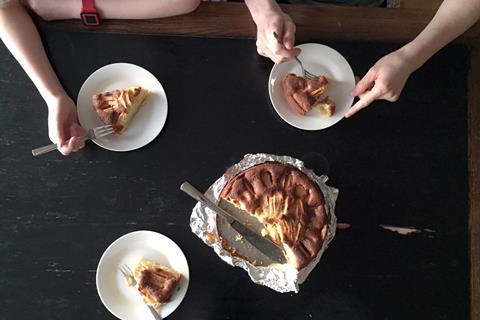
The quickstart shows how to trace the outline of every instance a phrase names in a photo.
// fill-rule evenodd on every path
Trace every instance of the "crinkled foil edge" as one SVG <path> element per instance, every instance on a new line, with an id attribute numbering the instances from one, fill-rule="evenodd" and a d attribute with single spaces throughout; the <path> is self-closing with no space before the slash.
<path id="1" fill-rule="evenodd" d="M 299 292 L 299 284 L 303 283 L 320 260 L 324 252 L 335 235 L 337 220 L 335 213 L 335 202 L 338 196 L 338 189 L 326 185 L 328 178 L 326 175 L 317 176 L 313 171 L 305 167 L 303 161 L 287 156 L 280 156 L 262 153 L 260 154 L 248 154 L 238 163 L 229 168 L 226 173 L 212 184 L 205 194 L 208 198 L 218 204 L 220 194 L 223 188 L 229 180 L 245 169 L 265 162 L 274 161 L 290 165 L 297 168 L 308 176 L 311 180 L 316 182 L 324 195 L 326 212 L 329 218 L 328 233 L 322 247 L 316 257 L 305 267 L 300 270 L 298 270 L 288 265 L 273 265 L 266 267 L 256 267 L 245 260 L 231 255 L 228 251 L 224 250 L 219 240 L 216 222 L 216 217 L 215 213 L 198 202 L 193 209 L 190 219 L 190 226 L 193 232 L 209 246 L 213 248 L 216 253 L 222 260 L 231 265 L 240 267 L 247 271 L 251 279 L 254 283 L 261 284 L 279 292 Z M 217 241 L 213 241 L 206 236 L 208 234 L 213 235 Z"/>

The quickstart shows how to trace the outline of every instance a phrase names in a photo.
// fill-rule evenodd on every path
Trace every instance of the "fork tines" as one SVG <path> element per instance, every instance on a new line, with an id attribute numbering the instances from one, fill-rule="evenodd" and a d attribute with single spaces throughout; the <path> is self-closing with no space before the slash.
<path id="1" fill-rule="evenodd" d="M 306 70 L 304 70 L 304 76 L 309 79 L 312 79 L 317 77 L 316 75 Z"/>
<path id="2" fill-rule="evenodd" d="M 120 266 L 119 269 L 122 274 L 124 277 L 128 277 L 129 275 L 128 271 L 125 271 L 123 266 Z"/>
<path id="3" fill-rule="evenodd" d="M 104 126 L 100 126 L 93 128 L 95 129 L 99 129 L 97 130 L 104 129 L 112 128 L 112 125 L 102 125 Z"/>
<path id="4" fill-rule="evenodd" d="M 112 126 L 110 125 L 103 125 L 105 126 L 100 126 L 92 129 L 94 133 L 96 138 L 99 138 L 105 136 L 114 132 L 114 130 Z"/>
<path id="5" fill-rule="evenodd" d="M 136 284 L 136 280 L 133 272 L 127 264 L 124 264 L 119 267 L 119 270 L 122 274 L 126 281 L 129 286 L 135 286 Z"/>
<path id="6" fill-rule="evenodd" d="M 133 274 L 133 272 L 127 264 L 122 264 L 124 265 L 121 265 L 119 269 L 120 269 L 120 270 L 124 276 L 132 276 Z"/>

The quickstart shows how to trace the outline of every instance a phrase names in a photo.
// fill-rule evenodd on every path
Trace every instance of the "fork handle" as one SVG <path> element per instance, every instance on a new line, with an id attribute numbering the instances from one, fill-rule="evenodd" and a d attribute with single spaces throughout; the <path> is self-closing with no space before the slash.
<path id="1" fill-rule="evenodd" d="M 32 155 L 36 157 L 52 151 L 55 150 L 57 150 L 57 145 L 55 144 L 51 144 L 49 145 L 48 145 L 33 149 L 32 151 Z"/>
<path id="2" fill-rule="evenodd" d="M 162 318 L 158 312 L 157 312 L 155 308 L 150 305 L 147 305 L 147 306 L 152 314 L 154 316 L 155 320 L 162 320 Z"/>

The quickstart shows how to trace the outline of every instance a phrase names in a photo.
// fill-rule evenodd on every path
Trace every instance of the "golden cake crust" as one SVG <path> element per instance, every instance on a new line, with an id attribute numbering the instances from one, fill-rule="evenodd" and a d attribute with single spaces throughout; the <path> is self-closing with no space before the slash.
<path id="1" fill-rule="evenodd" d="M 325 113 L 325 115 L 330 116 L 332 115 L 335 109 L 335 105 L 331 99 L 323 97 L 329 82 L 325 76 L 319 76 L 312 79 L 309 79 L 289 73 L 282 80 L 282 87 L 284 95 L 292 109 L 298 114 L 304 115 L 308 112 L 321 101 L 326 99 L 333 104 L 333 109 L 330 105 L 329 111 L 332 113 Z"/>
<path id="2" fill-rule="evenodd" d="M 97 94 L 92 97 L 92 104 L 94 109 L 104 124 L 112 125 L 116 133 L 122 133 L 139 108 L 143 103 L 149 91 L 140 86 L 127 88 L 119 89 Z"/>
<path id="3" fill-rule="evenodd" d="M 230 202 L 253 215 L 264 224 L 266 233 L 271 237 L 273 241 L 284 246 L 288 263 L 299 269 L 307 265 L 319 252 L 327 235 L 328 227 L 328 219 L 325 209 L 325 203 L 323 195 L 317 184 L 311 180 L 301 171 L 291 166 L 275 162 L 267 162 L 247 169 L 241 172 L 228 182 L 220 194 L 220 198 Z"/>
<path id="4" fill-rule="evenodd" d="M 180 281 L 181 275 L 172 269 L 154 262 L 146 260 L 141 260 L 135 269 L 134 274 L 138 284 L 138 290 L 143 296 L 145 303 L 149 304 L 157 308 L 166 303 L 169 302 L 175 289 Z"/>

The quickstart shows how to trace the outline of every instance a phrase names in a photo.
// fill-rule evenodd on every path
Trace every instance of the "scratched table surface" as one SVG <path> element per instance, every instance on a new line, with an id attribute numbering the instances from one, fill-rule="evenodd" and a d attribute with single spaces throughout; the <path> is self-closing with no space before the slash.
<path id="1" fill-rule="evenodd" d="M 97 264 L 106 247 L 121 235 L 136 230 L 154 230 L 171 238 L 182 248 L 189 262 L 191 277 L 189 289 L 183 302 L 169 319 L 467 319 L 469 312 L 467 133 L 467 76 L 469 51 L 463 46 L 448 46 L 411 77 L 398 103 L 375 102 L 370 108 L 325 130 L 308 132 L 293 128 L 279 118 L 269 102 L 266 83 L 273 63 L 256 55 L 255 40 L 94 34 L 51 31 L 42 35 L 46 50 L 61 81 L 69 94 L 75 98 L 84 80 L 99 67 L 116 62 L 130 62 L 146 68 L 156 76 L 165 88 L 169 103 L 169 115 L 164 129 L 153 142 L 137 151 L 122 153 L 107 151 L 89 142 L 84 150 L 68 157 L 53 153 L 37 158 L 31 157 L 31 149 L 48 143 L 46 106 L 30 81 L 3 45 L 0 49 L 0 308 L 0 319 L 115 319 L 101 303 L 96 291 L 95 276 Z M 258 152 L 287 155 L 302 159 L 319 174 L 329 174 L 329 184 L 340 189 L 336 211 L 339 221 L 352 226 L 339 231 L 320 262 L 297 293 L 279 293 L 252 283 L 246 273 L 223 262 L 190 231 L 189 218 L 194 202 L 179 190 L 180 183 L 187 180 L 204 190 L 244 154 Z M 345 55 L 357 75 L 362 75 L 380 57 L 395 48 L 389 45 L 357 43 L 326 43 Z M 413 227 L 421 232 L 405 236 L 383 229 L 380 225 Z"/>

